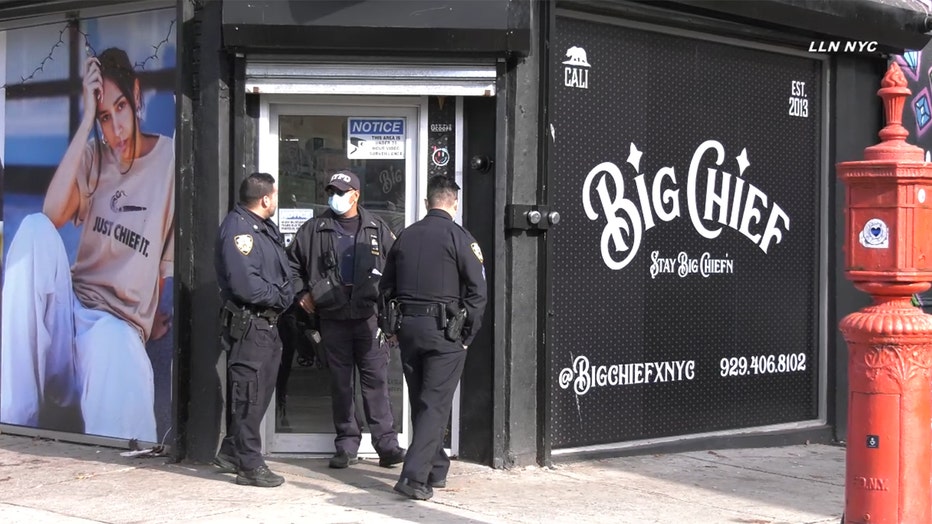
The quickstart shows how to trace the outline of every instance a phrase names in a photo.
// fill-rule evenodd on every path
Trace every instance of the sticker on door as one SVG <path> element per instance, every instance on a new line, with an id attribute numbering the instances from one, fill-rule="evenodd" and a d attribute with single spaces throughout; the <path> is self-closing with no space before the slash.
<path id="1" fill-rule="evenodd" d="M 405 159 L 405 120 L 400 118 L 367 118 L 349 117 L 347 123 L 347 159 Z"/>

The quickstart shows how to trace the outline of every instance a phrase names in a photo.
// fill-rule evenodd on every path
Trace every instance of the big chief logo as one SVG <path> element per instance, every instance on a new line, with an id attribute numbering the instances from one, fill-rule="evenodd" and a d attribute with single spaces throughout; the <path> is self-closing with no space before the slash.
<path id="1" fill-rule="evenodd" d="M 737 176 L 715 168 L 722 167 L 726 155 L 722 143 L 708 139 L 700 145 L 694 153 L 690 162 L 686 182 L 686 198 L 689 217 L 697 233 L 708 240 L 718 238 L 724 225 L 742 233 L 766 254 L 773 245 L 779 244 L 790 227 L 790 219 L 781 207 L 757 187 L 741 178 L 750 164 L 746 148 L 735 158 L 738 169 Z M 611 162 L 603 162 L 595 166 L 586 176 L 582 189 L 583 207 L 588 218 L 594 222 L 604 215 L 606 222 L 601 237 L 601 253 L 605 264 L 612 270 L 620 270 L 627 266 L 637 254 L 644 232 L 654 227 L 657 221 L 669 222 L 681 216 L 681 192 L 673 166 L 661 167 L 653 177 L 649 192 L 647 179 L 640 169 L 641 151 L 631 142 L 627 162 L 637 175 L 633 178 L 637 198 L 633 200 L 630 190 L 626 194 L 625 180 L 619 167 Z M 706 180 L 705 196 L 697 194 L 703 167 Z M 601 209 L 597 211 L 590 199 L 594 185 Z M 608 178 L 614 184 L 614 193 L 609 189 Z M 617 257 L 620 253 L 627 253 L 620 261 Z"/>
<path id="2" fill-rule="evenodd" d="M 590 64 L 588 63 L 586 51 L 582 48 L 577 46 L 573 46 L 566 51 L 566 55 L 567 60 L 563 61 L 564 66 L 564 86 L 569 87 L 588 89 L 588 85 Z"/>

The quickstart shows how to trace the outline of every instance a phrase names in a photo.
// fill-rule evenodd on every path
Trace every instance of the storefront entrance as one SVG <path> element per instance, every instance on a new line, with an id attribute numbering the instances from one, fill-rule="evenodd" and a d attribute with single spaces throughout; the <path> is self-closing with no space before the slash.
<path id="1" fill-rule="evenodd" d="M 396 233 L 418 218 L 418 158 L 421 116 L 427 111 L 422 98 L 382 98 L 297 96 L 263 100 L 260 115 L 259 168 L 277 177 L 280 194 L 280 208 L 275 218 L 288 244 L 301 224 L 327 209 L 326 184 L 330 173 L 340 169 L 349 169 L 358 174 L 361 182 L 361 205 L 383 218 Z M 310 359 L 288 354 L 282 364 L 276 395 L 266 417 L 267 451 L 281 453 L 330 453 L 334 451 L 329 369 L 318 359 Z M 408 405 L 398 347 L 390 347 L 389 388 L 396 428 L 403 446 L 409 441 Z M 357 419 L 365 429 L 365 420 L 357 377 Z M 360 454 L 375 454 L 364 428 Z"/>
<path id="2" fill-rule="evenodd" d="M 489 214 L 474 207 L 484 201 L 487 167 L 481 166 L 481 177 L 464 177 L 464 160 L 470 151 L 469 136 L 482 135 L 481 154 L 494 155 L 493 139 L 494 99 L 451 96 L 338 96 L 297 94 L 260 96 L 258 168 L 277 177 L 280 194 L 277 221 L 287 244 L 302 223 L 327 209 L 325 189 L 329 174 L 340 169 L 351 169 L 361 180 L 361 205 L 381 216 L 396 233 L 425 215 L 426 182 L 430 176 L 444 174 L 455 178 L 462 188 L 459 223 L 463 223 L 462 209 L 476 217 Z M 329 370 L 317 359 L 286 355 L 279 378 L 277 392 L 264 421 L 267 453 L 328 454 L 334 452 Z M 389 390 L 400 445 L 407 446 L 411 435 L 409 406 L 398 347 L 390 347 Z M 458 455 L 460 410 L 458 389 L 446 441 L 447 453 Z M 360 452 L 363 456 L 375 454 L 365 428 L 365 419 L 357 380 L 357 419 L 364 431 Z M 489 116 L 479 129 L 465 130 L 464 106 L 477 107 L 472 114 Z M 486 244 L 488 235 L 479 235 L 480 241 Z M 468 196 L 474 190 L 475 201 Z"/>

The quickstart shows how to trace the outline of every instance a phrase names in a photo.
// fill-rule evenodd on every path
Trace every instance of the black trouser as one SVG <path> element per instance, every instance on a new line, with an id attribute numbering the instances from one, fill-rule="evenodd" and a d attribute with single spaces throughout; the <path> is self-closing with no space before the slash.
<path id="1" fill-rule="evenodd" d="M 452 407 L 453 396 L 462 373 L 467 353 L 460 342 L 447 341 L 434 316 L 405 316 L 398 334 L 405 377 L 407 381 L 413 421 L 413 438 L 405 459 L 400 478 L 422 483 L 445 480 L 451 463 L 443 449 L 444 436 Z"/>
<path id="2" fill-rule="evenodd" d="M 266 319 L 253 316 L 241 340 L 233 342 L 228 358 L 228 434 L 220 450 L 235 457 L 241 469 L 251 470 L 265 464 L 261 454 L 260 422 L 269 405 L 275 388 L 277 375 L 281 360 L 282 347 L 277 328 Z"/>
<path id="3" fill-rule="evenodd" d="M 361 429 L 356 419 L 354 388 L 355 368 L 359 370 L 364 412 L 374 447 L 381 457 L 399 447 L 394 426 L 388 390 L 388 374 L 389 354 L 387 345 L 381 345 L 376 337 L 377 321 L 374 315 L 370 318 L 346 320 L 320 319 L 320 333 L 327 356 L 331 377 L 332 414 L 336 433 L 335 444 L 336 450 L 357 454 L 361 439 Z"/>
<path id="4" fill-rule="evenodd" d="M 293 305 L 278 318 L 278 328 L 283 348 L 281 362 L 277 375 L 276 386 L 276 402 L 279 409 L 283 408 L 287 401 L 288 383 L 295 353 L 299 344 L 303 343 L 301 329 L 294 308 L 300 307 Z"/>

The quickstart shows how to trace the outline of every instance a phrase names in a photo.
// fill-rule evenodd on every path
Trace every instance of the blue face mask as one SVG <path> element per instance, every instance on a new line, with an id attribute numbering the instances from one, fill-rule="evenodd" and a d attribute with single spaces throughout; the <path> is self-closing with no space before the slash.
<path id="1" fill-rule="evenodd" d="M 329 197 L 328 202 L 329 207 L 338 215 L 342 215 L 349 211 L 352 206 L 350 200 L 352 192 L 348 191 L 342 195 L 334 194 Z"/>

